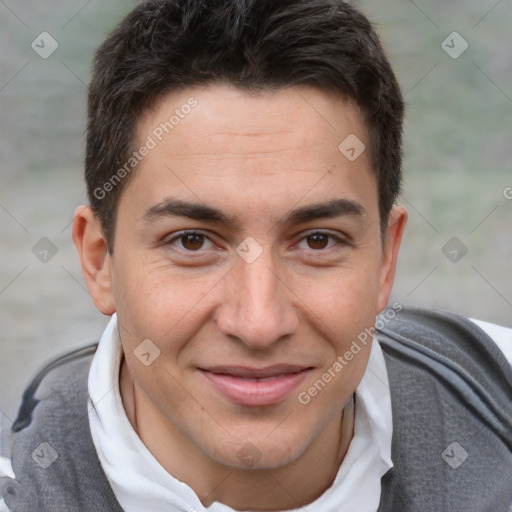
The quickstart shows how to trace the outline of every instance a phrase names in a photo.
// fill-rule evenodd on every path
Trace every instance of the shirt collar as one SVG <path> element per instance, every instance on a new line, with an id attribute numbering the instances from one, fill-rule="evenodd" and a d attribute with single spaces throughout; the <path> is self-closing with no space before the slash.
<path id="1" fill-rule="evenodd" d="M 194 509 L 198 512 L 232 512 L 231 508 L 216 502 L 207 509 L 203 506 L 193 489 L 168 473 L 147 449 L 132 427 L 125 413 L 119 389 L 119 375 L 122 353 L 116 315 L 114 313 L 102 336 L 91 366 L 88 383 L 90 400 L 89 419 L 93 441 L 104 471 L 121 506 L 128 512 L 140 512 L 148 509 L 187 512 Z M 384 357 L 378 342 L 374 339 L 366 372 L 356 391 L 355 426 L 354 436 L 334 482 L 320 497 L 308 506 L 309 512 L 338 512 L 340 503 L 354 502 L 360 512 L 375 510 L 380 500 L 380 479 L 393 465 L 391 459 L 392 422 L 389 384 Z"/>

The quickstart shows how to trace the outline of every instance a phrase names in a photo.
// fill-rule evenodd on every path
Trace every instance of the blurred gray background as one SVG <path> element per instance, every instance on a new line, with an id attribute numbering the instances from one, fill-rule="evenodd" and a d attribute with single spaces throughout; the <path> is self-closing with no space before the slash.
<path id="1" fill-rule="evenodd" d="M 512 323 L 512 23 L 512 0 L 447 0 L 365 0 L 355 3 L 376 23 L 402 86 L 409 107 L 405 129 L 405 191 L 399 202 L 409 209 L 410 218 L 400 259 L 394 293 L 396 299 L 444 308 L 511 327 Z M 99 338 L 108 320 L 96 311 L 85 288 L 69 229 L 75 207 L 85 201 L 82 168 L 86 90 L 94 49 L 136 1 L 47 0 L 43 2 L 0 0 L 0 419 L 5 429 L 14 421 L 23 388 L 38 369 L 55 355 Z M 36 256 L 41 238 L 50 239 L 57 252 L 47 254 L 47 263 Z M 46 32 L 59 44 L 57 50 L 45 60 L 30 46 L 35 39 L 39 53 L 53 49 Z"/>

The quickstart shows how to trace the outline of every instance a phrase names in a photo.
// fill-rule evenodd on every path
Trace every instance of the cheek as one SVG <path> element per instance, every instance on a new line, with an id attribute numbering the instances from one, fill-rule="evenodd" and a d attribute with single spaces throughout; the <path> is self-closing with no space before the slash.
<path id="1" fill-rule="evenodd" d="M 194 351 L 195 344 L 190 342 L 197 338 L 201 330 L 211 316 L 215 298 L 215 286 L 220 284 L 224 273 L 193 273 L 171 267 L 158 262 L 139 261 L 126 259 L 116 269 L 116 285 L 115 289 L 117 313 L 123 347 L 130 367 L 135 371 L 134 377 L 149 388 L 152 382 L 169 379 L 169 370 L 178 381 L 182 376 L 177 374 L 188 360 L 190 353 Z M 158 357 L 148 370 L 135 356 L 142 349 L 138 348 L 144 340 L 150 340 L 157 348 Z M 175 386 L 175 379 L 167 382 L 167 387 Z M 157 394 L 161 391 L 157 388 L 153 390 Z"/>
<path id="2" fill-rule="evenodd" d="M 317 393 L 313 407 L 318 407 L 318 414 L 330 415 L 324 411 L 336 411 L 351 395 L 359 384 L 365 372 L 370 354 L 374 330 L 377 299 L 377 281 L 373 276 L 355 272 L 343 273 L 343 277 L 332 280 L 327 292 L 317 293 L 314 310 L 317 314 L 316 325 L 323 339 L 324 355 L 322 367 L 306 390 L 307 395 L 312 397 Z"/>
<path id="3" fill-rule="evenodd" d="M 300 279 L 295 282 L 297 294 L 306 306 L 330 329 L 331 333 L 328 337 L 332 338 L 332 333 L 341 334 L 338 340 L 346 340 L 349 335 L 354 335 L 375 322 L 379 285 L 379 270 L 376 264 L 364 265 L 356 264 L 343 266 L 335 271 L 322 274 L 317 272 L 315 276 L 307 279 Z"/>
<path id="4" fill-rule="evenodd" d="M 114 269 L 114 292 L 119 318 L 123 317 L 125 321 L 133 325 L 138 332 L 145 331 L 146 336 L 160 338 L 191 311 L 196 307 L 200 306 L 202 300 L 219 276 L 204 273 L 201 275 L 174 268 L 167 261 L 146 259 L 134 256 L 122 260 Z"/>
<path id="5" fill-rule="evenodd" d="M 318 426 L 323 426 L 337 417 L 362 380 L 366 369 L 371 349 L 371 337 L 368 337 L 366 344 L 359 341 L 354 342 L 340 343 L 332 356 L 327 359 L 325 366 L 318 371 L 315 376 L 300 389 L 297 398 L 299 406 L 304 413 L 303 417 L 314 418 Z"/>

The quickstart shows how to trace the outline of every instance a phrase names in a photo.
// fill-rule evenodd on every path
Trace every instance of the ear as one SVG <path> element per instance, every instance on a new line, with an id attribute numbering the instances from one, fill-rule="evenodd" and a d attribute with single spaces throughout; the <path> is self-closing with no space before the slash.
<path id="1" fill-rule="evenodd" d="M 75 210 L 72 233 L 72 237 L 79 254 L 83 274 L 90 294 L 97 309 L 102 313 L 111 316 L 115 311 L 115 306 L 113 298 L 111 257 L 108 251 L 107 244 L 100 223 L 89 206 L 82 205 Z"/>
<path id="2" fill-rule="evenodd" d="M 407 222 L 408 216 L 407 210 L 401 206 L 394 206 L 390 214 L 387 228 L 382 257 L 380 279 L 380 283 L 376 314 L 380 313 L 384 310 L 388 303 L 394 281 L 397 261 L 403 233 Z"/>

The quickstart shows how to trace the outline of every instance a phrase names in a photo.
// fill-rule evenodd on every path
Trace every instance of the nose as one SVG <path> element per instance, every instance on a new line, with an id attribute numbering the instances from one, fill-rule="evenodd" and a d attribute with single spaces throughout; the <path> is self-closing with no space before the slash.
<path id="1" fill-rule="evenodd" d="M 298 300 L 293 293 L 281 271 L 281 277 L 278 273 L 280 269 L 274 263 L 271 256 L 265 256 L 265 252 L 255 261 L 249 264 L 240 258 L 235 264 L 235 268 L 226 276 L 227 281 L 222 304 L 217 311 L 216 319 L 218 327 L 223 334 L 237 338 L 248 347 L 254 350 L 263 350 L 268 348 L 278 341 L 296 332 L 299 322 L 299 317 L 297 307 Z"/>

